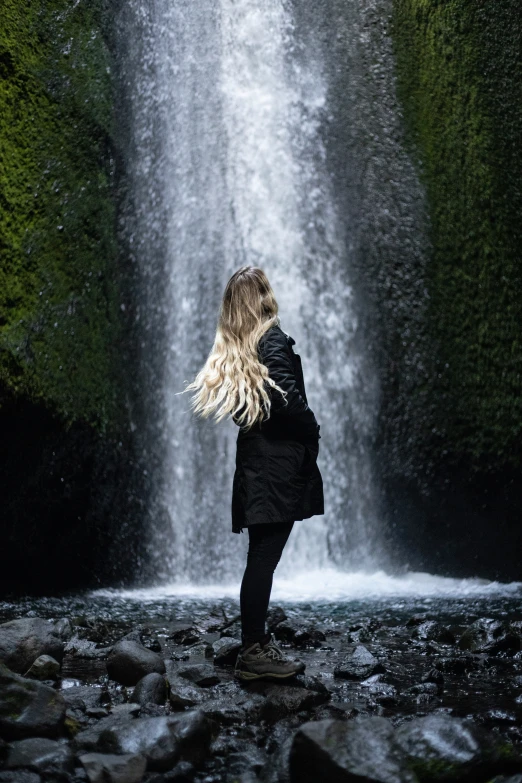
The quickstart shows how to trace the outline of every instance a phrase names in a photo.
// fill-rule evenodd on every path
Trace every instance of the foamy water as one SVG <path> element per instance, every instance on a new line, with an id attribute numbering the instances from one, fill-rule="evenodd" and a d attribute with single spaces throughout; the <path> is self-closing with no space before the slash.
<path id="1" fill-rule="evenodd" d="M 354 600 L 381 600 L 385 598 L 432 598 L 446 597 L 450 598 L 500 596 L 522 597 L 522 582 L 505 583 L 479 578 L 467 578 L 461 579 L 439 576 L 423 572 L 410 571 L 394 576 L 379 570 L 372 572 L 344 572 L 334 569 L 323 569 L 301 573 L 290 579 L 274 579 L 271 601 L 297 603 L 318 601 L 339 602 Z M 239 596 L 239 583 L 195 585 L 186 583 L 172 583 L 161 586 L 124 590 L 101 589 L 90 593 L 96 597 L 116 596 L 141 602 L 153 602 L 177 597 L 206 599 L 235 598 Z"/>

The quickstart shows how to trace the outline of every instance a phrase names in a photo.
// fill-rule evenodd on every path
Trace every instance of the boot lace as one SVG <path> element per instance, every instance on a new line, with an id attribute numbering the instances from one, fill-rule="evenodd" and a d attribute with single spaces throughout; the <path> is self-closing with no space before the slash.
<path id="1" fill-rule="evenodd" d="M 266 658 L 281 661 L 285 661 L 285 656 L 282 650 L 277 646 L 272 638 L 265 646 L 261 648 L 261 652 L 258 657 Z"/>

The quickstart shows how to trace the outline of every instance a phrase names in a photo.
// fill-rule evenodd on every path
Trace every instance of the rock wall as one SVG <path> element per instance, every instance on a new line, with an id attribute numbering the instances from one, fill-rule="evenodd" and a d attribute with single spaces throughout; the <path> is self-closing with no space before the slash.
<path id="1" fill-rule="evenodd" d="M 137 501 L 123 487 L 133 459 L 123 358 L 130 358 L 124 337 L 125 302 L 129 307 L 128 278 L 119 258 L 117 240 L 117 155 L 115 150 L 111 69 L 111 7 L 103 0 L 37 0 L 29 4 L 6 0 L 0 8 L 0 151 L 2 174 L 0 196 L 0 389 L 2 542 L 0 560 L 1 582 L 27 590 L 93 584 L 99 579 L 116 579 L 126 571 L 123 553 L 113 554 L 116 532 L 128 524 Z"/>
<path id="2" fill-rule="evenodd" d="M 460 0 L 394 0 L 391 30 L 394 49 L 398 96 L 401 100 L 408 146 L 426 192 L 430 224 L 431 251 L 423 275 L 428 301 L 420 332 L 412 337 L 420 352 L 423 369 L 410 389 L 410 420 L 402 419 L 396 433 L 388 432 L 388 443 L 402 430 L 403 456 L 387 470 L 391 509 L 413 547 L 413 562 L 422 565 L 435 561 L 447 571 L 513 578 L 521 577 L 514 553 L 522 543 L 518 521 L 521 497 L 522 359 L 522 270 L 519 259 L 522 236 L 522 144 L 522 25 L 519 6 L 514 1 L 470 4 Z M 395 387 L 400 389 L 401 380 L 395 377 Z"/>

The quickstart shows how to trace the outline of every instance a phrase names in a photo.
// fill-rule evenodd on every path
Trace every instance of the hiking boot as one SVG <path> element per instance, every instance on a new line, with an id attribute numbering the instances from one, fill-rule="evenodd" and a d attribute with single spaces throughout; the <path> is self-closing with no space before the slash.
<path id="1" fill-rule="evenodd" d="M 247 680 L 253 680 L 262 678 L 279 679 L 286 679 L 304 671 L 306 667 L 304 663 L 295 659 L 288 658 L 275 643 L 272 636 L 270 641 L 262 646 L 258 641 L 239 652 L 235 667 L 234 674 L 238 679 Z"/>

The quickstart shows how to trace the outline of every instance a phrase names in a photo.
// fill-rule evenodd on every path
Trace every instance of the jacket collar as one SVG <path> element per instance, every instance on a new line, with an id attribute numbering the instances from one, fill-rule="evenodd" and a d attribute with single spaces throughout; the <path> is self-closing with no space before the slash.
<path id="1" fill-rule="evenodd" d="M 295 344 L 295 340 L 288 334 L 285 332 L 284 331 L 285 337 L 286 337 L 289 344 L 289 345 L 293 345 Z"/>

